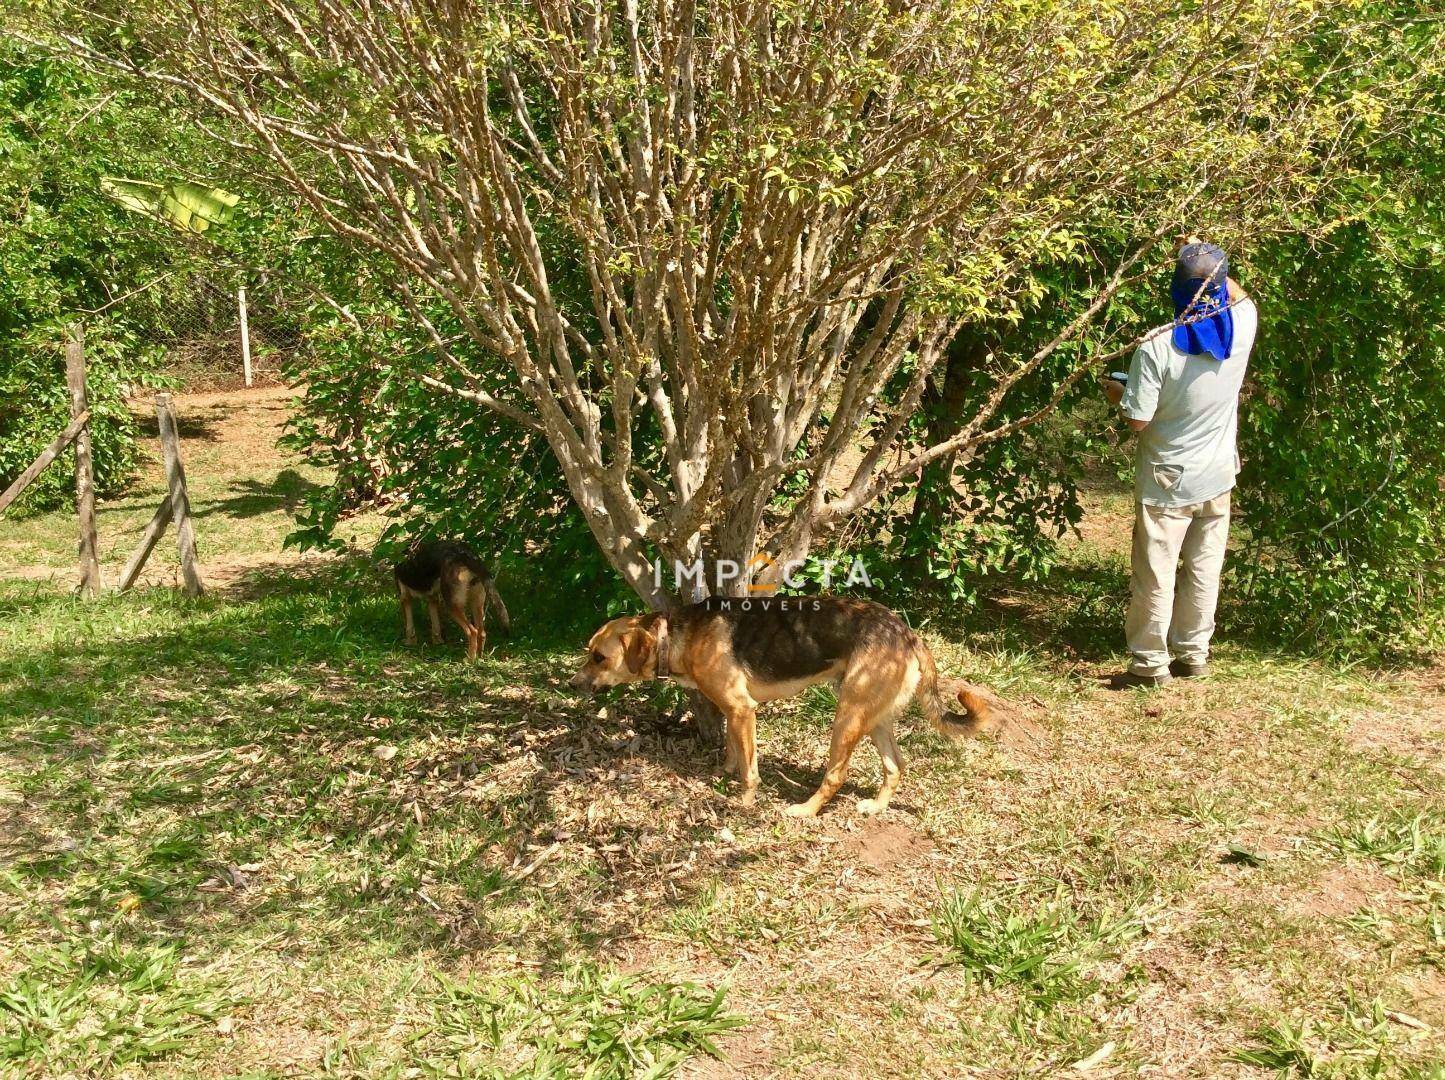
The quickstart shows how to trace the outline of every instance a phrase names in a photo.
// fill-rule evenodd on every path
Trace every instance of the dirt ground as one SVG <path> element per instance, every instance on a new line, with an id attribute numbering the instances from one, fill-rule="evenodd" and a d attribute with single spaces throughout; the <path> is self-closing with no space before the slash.
<path id="1" fill-rule="evenodd" d="M 296 391 L 286 386 L 273 385 L 253 388 L 173 395 L 190 502 L 196 522 L 198 554 L 203 585 L 224 588 L 267 568 L 284 568 L 308 561 L 308 557 L 281 544 L 294 525 L 290 515 L 303 495 L 321 481 L 321 473 L 277 448 L 277 441 L 284 432 Z M 153 406 L 149 398 L 137 398 L 128 403 L 143 434 L 141 467 L 123 495 L 98 501 L 97 514 L 103 580 L 113 583 L 167 489 Z M 6 577 L 62 584 L 74 581 L 74 541 L 64 534 L 74 528 L 70 514 L 49 514 L 10 523 L 0 535 L 0 564 Z M 172 531 L 168 532 L 147 562 L 139 586 L 179 585 L 180 568 Z M 362 515 L 341 534 L 363 536 L 375 529 L 375 516 Z"/>

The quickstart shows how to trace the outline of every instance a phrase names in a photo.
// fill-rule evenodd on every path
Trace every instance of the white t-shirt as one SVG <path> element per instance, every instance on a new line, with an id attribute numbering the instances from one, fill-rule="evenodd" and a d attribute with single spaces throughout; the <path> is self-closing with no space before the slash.
<path id="1" fill-rule="evenodd" d="M 1150 422 L 1138 435 L 1135 496 L 1147 505 L 1180 506 L 1205 502 L 1233 489 L 1239 465 L 1236 449 L 1238 398 L 1256 336 L 1259 318 L 1254 300 L 1246 297 L 1232 306 L 1234 328 L 1230 357 L 1220 361 L 1207 354 L 1185 354 L 1172 343 L 1172 324 L 1153 331 L 1134 354 L 1121 407 L 1127 417 Z"/>

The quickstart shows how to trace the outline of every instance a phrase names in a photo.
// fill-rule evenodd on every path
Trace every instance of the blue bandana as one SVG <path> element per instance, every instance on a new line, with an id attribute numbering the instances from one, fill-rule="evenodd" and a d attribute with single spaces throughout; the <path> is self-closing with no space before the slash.
<path id="1" fill-rule="evenodd" d="M 1171 336 L 1176 347 L 1190 355 L 1210 355 L 1219 361 L 1230 357 L 1233 337 L 1233 318 L 1229 304 L 1227 283 L 1228 261 L 1223 251 L 1211 244 L 1190 244 L 1181 251 L 1171 284 L 1171 292 L 1176 320 Z"/>

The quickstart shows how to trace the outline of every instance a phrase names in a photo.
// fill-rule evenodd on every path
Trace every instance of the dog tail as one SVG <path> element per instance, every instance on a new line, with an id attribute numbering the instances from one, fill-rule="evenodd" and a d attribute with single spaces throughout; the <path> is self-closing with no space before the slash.
<path id="1" fill-rule="evenodd" d="M 997 723 L 997 716 L 987 696 L 967 684 L 950 683 L 951 700 L 947 700 L 940 689 L 940 681 L 934 659 L 927 645 L 915 634 L 913 638 L 914 650 L 921 669 L 921 678 L 915 699 L 924 715 L 934 729 L 952 740 L 959 740 L 984 734 L 994 729 Z M 963 714 L 956 711 L 957 706 L 963 706 Z"/>
<path id="2" fill-rule="evenodd" d="M 488 601 L 495 613 L 498 624 L 503 633 L 510 635 L 511 631 L 511 623 L 508 611 L 499 592 L 496 587 L 494 578 L 488 573 L 483 580 L 483 584 Z"/>

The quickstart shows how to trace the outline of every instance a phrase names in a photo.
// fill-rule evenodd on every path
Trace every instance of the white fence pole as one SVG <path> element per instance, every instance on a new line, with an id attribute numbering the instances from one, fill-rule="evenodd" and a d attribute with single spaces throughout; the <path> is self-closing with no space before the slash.
<path id="1" fill-rule="evenodd" d="M 252 387 L 252 371 L 246 293 L 245 287 L 239 287 L 237 293 L 240 327 L 240 337 L 244 374 L 244 383 L 247 388 Z"/>

